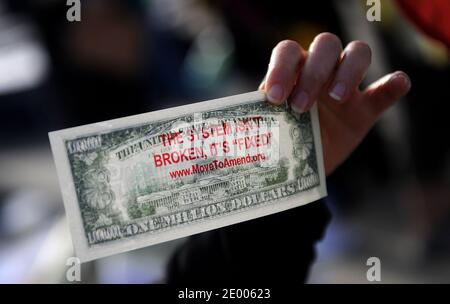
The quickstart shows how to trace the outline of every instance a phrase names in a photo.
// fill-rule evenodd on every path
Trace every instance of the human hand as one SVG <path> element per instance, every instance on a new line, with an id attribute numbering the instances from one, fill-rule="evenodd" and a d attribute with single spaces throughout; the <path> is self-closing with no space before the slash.
<path id="1" fill-rule="evenodd" d="M 359 87 L 371 63 L 371 49 L 366 43 L 359 41 L 352 41 L 343 51 L 340 39 L 335 35 L 328 33 L 322 33 L 315 38 L 307 52 L 297 42 L 286 40 L 279 43 L 273 50 L 266 77 L 261 84 L 259 89 L 266 91 L 269 102 L 276 104 L 280 104 L 287 100 L 294 111 L 301 113 L 308 111 L 317 101 L 318 107 L 324 158 L 325 171 L 327 176 L 333 172 L 351 153 L 360 143 L 383 112 L 409 91 L 411 84 L 409 77 L 403 72 L 398 71 L 383 77 L 361 91 Z"/>

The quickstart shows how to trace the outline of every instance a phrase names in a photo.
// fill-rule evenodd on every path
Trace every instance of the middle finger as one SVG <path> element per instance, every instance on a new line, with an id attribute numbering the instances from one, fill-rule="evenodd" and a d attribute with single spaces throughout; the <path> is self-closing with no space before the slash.
<path id="1" fill-rule="evenodd" d="M 304 66 L 300 74 L 300 79 L 294 93 L 291 97 L 291 106 L 294 111 L 301 113 L 308 111 L 319 96 L 323 88 L 327 83 L 334 71 L 336 65 L 340 57 L 342 46 L 340 39 L 336 36 L 330 33 L 324 33 L 317 36 L 311 45 L 308 57 Z"/>

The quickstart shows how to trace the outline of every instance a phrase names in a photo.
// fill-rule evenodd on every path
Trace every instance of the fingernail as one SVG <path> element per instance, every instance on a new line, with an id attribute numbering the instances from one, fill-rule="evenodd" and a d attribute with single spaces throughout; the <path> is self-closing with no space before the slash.
<path id="1" fill-rule="evenodd" d="M 283 98 L 283 88 L 278 84 L 274 84 L 269 90 L 267 94 L 267 96 L 270 102 L 277 103 L 281 102 Z"/>
<path id="2" fill-rule="evenodd" d="M 294 99 L 292 101 L 291 106 L 294 111 L 298 113 L 304 113 L 308 104 L 309 100 L 307 93 L 303 91 L 300 91 L 299 93 L 295 95 Z"/>
<path id="3" fill-rule="evenodd" d="M 338 101 L 341 101 L 344 97 L 345 92 L 346 88 L 345 84 L 342 82 L 337 82 L 329 93 L 330 96 L 334 99 Z"/>
<path id="4" fill-rule="evenodd" d="M 301 109 L 296 106 L 297 105 L 292 102 L 291 105 L 292 110 L 295 112 L 300 114 L 303 113 Z"/>

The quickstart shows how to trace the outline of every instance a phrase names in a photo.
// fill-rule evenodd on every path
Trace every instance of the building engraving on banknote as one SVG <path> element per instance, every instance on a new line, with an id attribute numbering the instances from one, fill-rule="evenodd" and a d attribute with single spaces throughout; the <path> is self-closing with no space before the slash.
<path id="1" fill-rule="evenodd" d="M 179 117 L 166 120 L 153 121 L 149 123 L 65 140 L 66 147 L 86 240 L 88 247 L 119 241 L 136 235 L 160 233 L 181 226 L 206 221 L 270 204 L 277 204 L 278 200 L 320 186 L 320 179 L 310 112 L 299 115 L 283 108 L 270 105 L 266 102 L 258 101 Z M 235 132 L 227 133 L 228 122 L 237 129 L 240 123 L 244 134 L 252 134 L 247 125 L 264 123 L 265 128 L 269 130 L 266 137 L 258 130 L 257 139 L 261 144 L 272 141 L 273 130 L 289 130 L 273 139 L 271 149 L 278 149 L 276 157 L 267 155 L 254 147 L 242 149 L 243 153 L 217 153 L 217 149 L 210 141 L 206 152 L 200 147 L 183 148 L 177 152 L 174 147 L 180 147 L 180 133 L 173 130 L 185 130 L 177 126 L 205 126 L 204 122 L 197 124 L 198 120 L 219 122 L 220 129 L 209 129 L 208 137 L 220 132 L 222 137 L 231 136 L 236 149 L 249 144 L 247 139 L 240 141 Z M 199 142 L 205 142 L 205 132 L 202 128 Z M 194 137 L 193 127 L 188 135 Z M 247 153 L 254 148 L 254 153 Z M 216 150 L 211 154 L 212 147 Z"/>

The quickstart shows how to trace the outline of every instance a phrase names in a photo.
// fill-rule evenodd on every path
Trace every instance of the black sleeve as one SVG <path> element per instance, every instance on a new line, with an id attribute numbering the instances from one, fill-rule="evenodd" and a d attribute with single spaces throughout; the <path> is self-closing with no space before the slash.
<path id="1" fill-rule="evenodd" d="M 200 283 L 211 284 L 228 282 L 233 283 L 240 282 L 244 283 L 261 282 L 305 282 L 311 264 L 315 257 L 315 243 L 323 237 L 327 225 L 330 219 L 330 213 L 324 201 L 318 201 L 306 205 L 275 214 L 192 236 L 177 250 L 171 258 L 168 266 L 167 283 L 174 284 L 191 284 Z"/>

